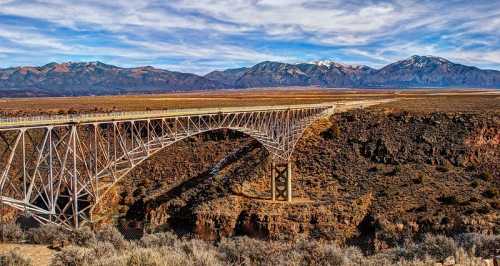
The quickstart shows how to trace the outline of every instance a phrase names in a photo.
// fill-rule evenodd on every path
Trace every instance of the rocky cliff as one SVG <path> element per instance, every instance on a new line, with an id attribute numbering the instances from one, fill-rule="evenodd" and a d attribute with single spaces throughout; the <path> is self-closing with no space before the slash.
<path id="1" fill-rule="evenodd" d="M 122 217 L 118 222 L 124 225 L 152 230 L 175 230 L 180 233 L 192 233 L 206 239 L 214 239 L 231 235 L 248 235 L 265 239 L 285 239 L 303 237 L 330 239 L 342 244 L 360 244 L 368 250 L 382 249 L 403 242 L 405 238 L 420 236 L 427 232 L 450 234 L 465 232 L 500 233 L 499 179 L 500 143 L 500 123 L 498 115 L 485 113 L 467 114 L 388 112 L 371 110 L 342 113 L 317 123 L 301 140 L 294 154 L 294 204 L 269 202 L 269 155 L 259 144 L 244 135 L 228 131 L 221 131 L 199 136 L 169 147 L 134 170 L 123 182 L 115 194 L 118 203 L 113 210 Z"/>

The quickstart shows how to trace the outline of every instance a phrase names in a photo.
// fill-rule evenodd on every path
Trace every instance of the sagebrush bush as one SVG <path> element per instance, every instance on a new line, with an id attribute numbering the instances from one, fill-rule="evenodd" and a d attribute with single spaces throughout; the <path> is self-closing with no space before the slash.
<path id="1" fill-rule="evenodd" d="M 451 238 L 441 235 L 436 235 L 426 234 L 423 241 L 419 244 L 413 247 L 408 249 L 408 252 L 414 253 L 413 258 L 423 259 L 426 257 L 430 257 L 439 261 L 441 261 L 449 257 L 454 255 L 458 248 L 454 240 Z M 410 258 L 413 256 L 407 256 Z"/>
<path id="2" fill-rule="evenodd" d="M 92 265 L 95 263 L 96 257 L 90 249 L 81 247 L 73 246 L 63 248 L 60 252 L 58 252 L 55 254 L 51 262 L 51 265 L 56 266 L 79 266 Z"/>
<path id="3" fill-rule="evenodd" d="M 176 247 L 183 251 L 190 260 L 196 265 L 209 265 L 213 266 L 217 265 L 221 265 L 219 251 L 215 249 L 215 248 L 211 243 L 204 241 L 196 239 L 186 240 L 181 243 L 176 245 Z"/>
<path id="4" fill-rule="evenodd" d="M 490 257 L 497 254 L 496 253 L 500 248 L 500 235 L 486 235 L 475 233 L 467 233 L 457 236 L 456 241 L 457 239 L 458 244 L 466 250 L 472 250 L 476 256 L 485 257 L 483 258 Z"/>
<path id="5" fill-rule="evenodd" d="M 161 253 L 155 250 L 150 249 L 146 249 L 140 248 L 142 249 L 136 249 L 131 252 L 128 258 L 127 263 L 128 266 L 158 266 L 165 265 L 164 263 L 164 259 Z"/>
<path id="6" fill-rule="evenodd" d="M 126 247 L 127 246 L 127 242 L 124 238 L 122 234 L 113 226 L 109 225 L 105 225 L 97 231 L 96 236 L 97 240 L 104 242 L 108 242 L 112 244 L 116 249 L 122 249 Z"/>
<path id="7" fill-rule="evenodd" d="M 94 253 L 96 257 L 101 258 L 105 257 L 112 256 L 117 252 L 113 244 L 112 244 L 108 242 L 97 242 L 92 248 Z"/>
<path id="8" fill-rule="evenodd" d="M 31 259 L 26 257 L 18 252 L 18 251 L 14 250 L 9 252 L 0 254 L 0 265 L 3 266 L 31 266 L 33 265 Z"/>
<path id="9" fill-rule="evenodd" d="M 0 225 L 0 236 L 3 236 L 5 242 L 6 241 L 11 242 L 15 242 L 17 243 L 22 241 L 23 239 L 24 233 L 23 231 L 18 224 L 14 223 L 8 223 Z"/>
<path id="10" fill-rule="evenodd" d="M 70 231 L 65 229 L 60 226 L 52 224 L 44 224 L 37 228 L 33 228 L 28 231 L 28 237 L 30 241 L 35 244 L 51 244 L 55 241 L 61 241 L 65 240 L 69 241 L 71 239 L 70 235 Z"/>
<path id="11" fill-rule="evenodd" d="M 85 246 L 87 247 L 96 244 L 97 239 L 94 233 L 91 228 L 85 226 L 73 231 L 73 236 L 71 240 L 74 244 L 81 246 Z"/>
<path id="12" fill-rule="evenodd" d="M 392 265 L 393 262 L 399 260 L 395 258 L 395 257 L 393 252 L 380 253 L 373 256 L 368 257 L 364 256 L 360 249 L 356 247 L 349 247 L 342 250 L 343 253 L 344 263 L 343 265 L 352 265 L 375 266 L 381 266 Z"/>
<path id="13" fill-rule="evenodd" d="M 224 260 L 232 264 L 243 265 L 250 265 L 263 264 L 269 256 L 272 251 L 268 243 L 244 236 L 243 237 L 229 238 L 223 238 L 219 244 L 219 251 L 223 254 Z"/>
<path id="14" fill-rule="evenodd" d="M 149 248 L 151 247 L 170 246 L 174 246 L 177 241 L 179 240 L 177 236 L 174 233 L 170 232 L 163 232 L 161 233 L 149 234 L 145 235 L 139 240 L 139 244 L 140 246 Z"/>
<path id="15" fill-rule="evenodd" d="M 258 265 L 294 266 L 311 265 L 339 265 L 389 266 L 393 265 L 408 266 L 434 265 L 450 257 L 458 264 L 476 266 L 483 264 L 471 251 L 467 254 L 466 250 L 475 250 L 471 247 L 478 247 L 478 250 L 493 250 L 500 244 L 498 236 L 487 236 L 476 234 L 466 234 L 459 237 L 456 243 L 451 237 L 426 235 L 420 243 L 406 242 L 405 246 L 382 251 L 372 256 L 365 256 L 358 247 L 339 248 L 333 242 L 302 239 L 294 242 L 280 241 L 263 241 L 246 237 L 225 238 L 216 244 L 196 239 L 180 239 L 174 234 L 169 232 L 146 235 L 141 240 L 126 242 L 115 228 L 107 226 L 99 230 L 96 235 L 97 242 L 79 241 L 83 243 L 90 243 L 88 247 L 69 246 L 65 248 L 54 257 L 52 264 L 57 266 L 70 265 L 133 266 L 154 266 L 158 265 L 179 266 Z"/>
<path id="16" fill-rule="evenodd" d="M 332 243 L 326 242 L 324 243 L 317 241 L 300 240 L 295 246 L 295 250 L 298 250 L 300 254 L 302 254 L 303 259 L 303 263 L 307 265 L 327 265 L 338 266 L 343 265 L 344 261 L 343 255 L 340 249 Z"/>
<path id="17" fill-rule="evenodd" d="M 483 172 L 479 174 L 478 177 L 479 178 L 485 181 L 489 181 L 492 180 L 492 174 L 489 172 Z"/>

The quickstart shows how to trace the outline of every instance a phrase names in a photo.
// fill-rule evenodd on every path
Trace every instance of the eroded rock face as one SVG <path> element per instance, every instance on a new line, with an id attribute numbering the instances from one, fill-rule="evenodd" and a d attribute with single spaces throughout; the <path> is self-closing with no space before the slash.
<path id="1" fill-rule="evenodd" d="M 120 209 L 125 220 L 136 220 L 155 230 L 172 229 L 182 233 L 193 233 L 205 239 L 217 239 L 224 236 L 247 235 L 264 239 L 285 239 L 301 237 L 310 237 L 334 240 L 341 244 L 359 244 L 369 250 L 383 249 L 427 232 L 451 234 L 465 232 L 500 233 L 499 197 L 500 125 L 498 116 L 493 114 L 437 114 L 388 113 L 369 111 L 355 111 L 335 115 L 328 120 L 318 122 L 299 143 L 294 154 L 294 204 L 270 202 L 269 155 L 257 142 L 243 135 L 230 132 L 215 132 L 197 137 L 168 148 L 133 171 L 122 185 Z"/>

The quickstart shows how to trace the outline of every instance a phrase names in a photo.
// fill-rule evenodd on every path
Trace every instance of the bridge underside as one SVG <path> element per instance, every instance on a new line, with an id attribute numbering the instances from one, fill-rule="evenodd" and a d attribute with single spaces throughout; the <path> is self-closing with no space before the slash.
<path id="1" fill-rule="evenodd" d="M 144 118 L 87 122 L 70 122 L 41 125 L 31 125 L 0 128 L 0 204 L 4 204 L 25 212 L 41 223 L 53 223 L 72 228 L 93 222 L 92 215 L 93 208 L 101 201 L 108 190 L 137 165 L 169 145 L 199 133 L 225 128 L 243 132 L 259 141 L 273 156 L 271 179 L 272 200 L 292 200 L 292 173 L 290 159 L 296 143 L 306 128 L 315 120 L 332 111 L 333 106 L 311 106 L 308 107 L 239 112 L 229 112 Z"/>

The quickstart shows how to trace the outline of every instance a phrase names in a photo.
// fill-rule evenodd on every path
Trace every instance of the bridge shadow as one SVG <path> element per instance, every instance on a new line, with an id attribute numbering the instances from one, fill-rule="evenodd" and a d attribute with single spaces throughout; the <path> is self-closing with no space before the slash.
<path id="1" fill-rule="evenodd" d="M 147 224 L 147 215 L 151 210 L 155 210 L 164 204 L 175 205 L 179 203 L 170 202 L 173 199 L 181 199 L 182 203 L 169 209 L 168 213 L 169 217 L 165 224 L 161 225 L 160 228 L 167 228 L 176 232 L 181 235 L 192 232 L 196 222 L 196 218 L 193 212 L 194 208 L 202 203 L 207 202 L 233 194 L 230 186 L 236 182 L 243 182 L 249 179 L 252 174 L 244 175 L 241 167 L 235 170 L 235 172 L 229 175 L 223 175 L 221 179 L 219 174 L 234 164 L 245 163 L 247 166 L 250 159 L 252 166 L 257 166 L 267 159 L 268 153 L 266 149 L 256 140 L 252 140 L 251 142 L 230 153 L 210 168 L 189 179 L 180 181 L 179 183 L 172 185 L 169 190 L 155 196 L 138 200 L 130 207 L 125 219 L 135 220 Z M 248 170 L 255 171 L 255 167 L 244 167 Z M 235 181 L 234 176 L 239 176 Z"/>

